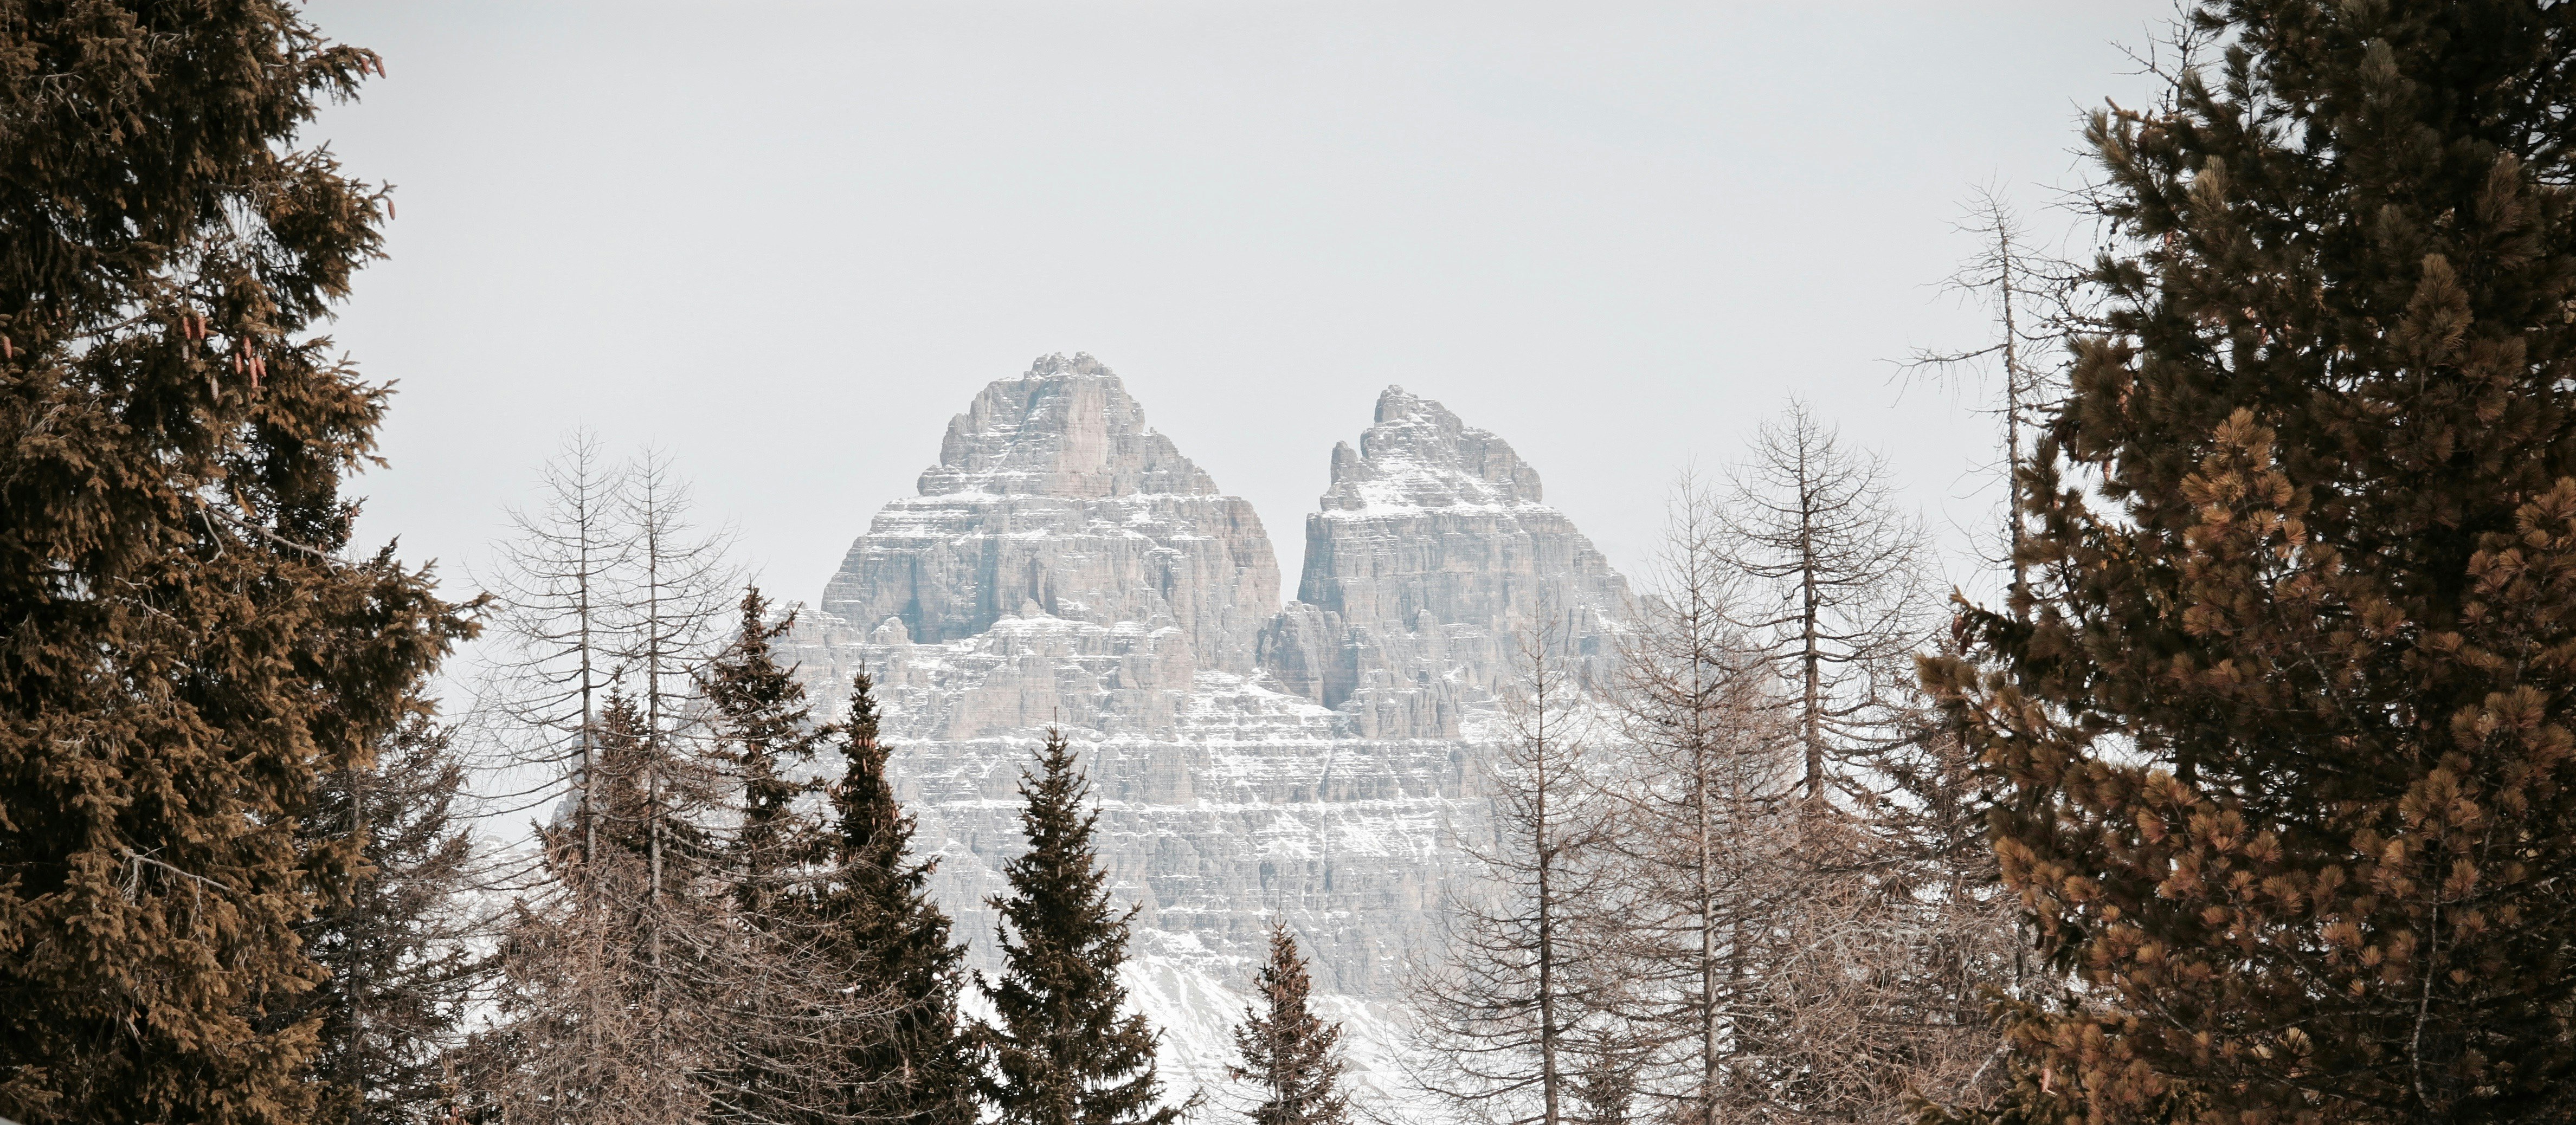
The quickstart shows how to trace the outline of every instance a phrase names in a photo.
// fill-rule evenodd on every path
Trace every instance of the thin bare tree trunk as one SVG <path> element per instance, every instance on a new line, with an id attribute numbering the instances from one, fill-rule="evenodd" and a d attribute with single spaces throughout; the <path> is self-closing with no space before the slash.
<path id="1" fill-rule="evenodd" d="M 1957 352 L 1918 351 L 1903 365 L 1909 373 L 1922 372 L 1946 380 L 1981 366 L 1990 357 L 2001 361 L 2002 471 L 2006 485 L 2003 544 L 2007 574 L 2007 609 L 2017 617 L 2026 612 L 2027 566 L 2023 559 L 2025 485 L 2020 476 L 2030 461 L 2024 435 L 2024 413 L 2049 405 L 2050 379 L 2026 360 L 2027 345 L 2057 341 L 2068 326 L 2085 320 L 2072 307 L 2079 269 L 2034 248 L 2010 202 L 1992 187 L 1974 190 L 1956 229 L 1979 240 L 1979 248 L 1944 284 L 1945 289 L 1980 300 L 1993 310 L 1997 336 L 1987 345 Z"/>
<path id="2" fill-rule="evenodd" d="M 1443 971 L 1412 983 L 1418 1041 L 1416 1081 L 1427 1091 L 1479 1116 L 1534 1125 L 1564 1125 L 1574 1096 L 1578 1035 L 1608 1008 L 1602 997 L 1614 978 L 1599 961 L 1603 920 L 1595 916 L 1612 895 L 1592 852 L 1601 834 L 1597 810 L 1586 807 L 1585 754 L 1573 712 L 1583 704 L 1557 649 L 1561 625 L 1544 606 L 1523 637 L 1522 655 L 1530 672 L 1521 698 L 1508 709 L 1515 733 L 1487 774 L 1494 800 L 1493 839 L 1467 848 L 1486 878 L 1452 900 L 1449 962 Z"/>
<path id="3" fill-rule="evenodd" d="M 1543 685 L 1531 720 L 1540 750 L 1534 757 L 1536 815 L 1531 840 L 1539 860 L 1537 872 L 1538 960 L 1544 1114 L 1545 1125 L 1557 1125 L 1561 1121 L 1564 1082 L 1563 1049 L 1565 1026 L 1562 1018 L 1558 976 L 1561 953 L 1556 943 L 1561 905 L 1557 896 L 1556 865 L 1562 854 L 1551 815 L 1550 800 L 1561 781 L 1550 773 L 1554 764 L 1544 748 L 1551 744 L 1550 712 Z M 1539 661 L 1549 659 L 1542 649 L 1534 658 Z"/>
<path id="4" fill-rule="evenodd" d="M 1794 402 L 1783 419 L 1760 429 L 1751 460 L 1739 469 L 1728 514 L 1728 561 L 1754 588 L 1734 605 L 1738 625 L 1797 688 L 1797 724 L 1804 758 L 1801 789 L 1812 814 L 1828 813 L 1838 788 L 1853 785 L 1853 777 L 1837 769 L 1865 761 L 1903 738 L 1892 722 L 1911 683 L 1911 660 L 1932 632 L 1921 570 L 1929 551 L 1919 525 L 1893 508 L 1887 470 L 1879 458 L 1842 449 L 1831 430 Z"/>
<path id="5" fill-rule="evenodd" d="M 1823 804 L 1825 757 L 1822 706 L 1823 685 L 1819 628 L 1820 610 L 1819 584 L 1821 566 L 1816 543 L 1818 521 L 1824 515 L 1817 510 L 1818 466 L 1810 463 L 1817 450 L 1805 440 L 1794 445 L 1798 514 L 1795 563 L 1800 610 L 1798 633 L 1802 679 L 1801 725 L 1805 757 L 1804 787 L 1811 810 Z"/>

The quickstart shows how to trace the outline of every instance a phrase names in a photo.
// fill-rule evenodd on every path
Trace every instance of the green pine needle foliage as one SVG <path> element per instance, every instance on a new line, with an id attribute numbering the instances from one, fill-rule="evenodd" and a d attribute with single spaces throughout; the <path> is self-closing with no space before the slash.
<path id="1" fill-rule="evenodd" d="M 472 936 L 478 922 L 465 907 L 465 893 L 477 876 L 474 841 L 457 802 L 464 794 L 465 768 L 450 745 L 453 732 L 430 721 L 427 700 L 379 747 L 373 766 L 324 774 L 317 803 L 303 823 L 311 839 L 355 839 L 363 861 L 299 929 L 305 949 L 330 975 L 279 1018 L 320 1017 L 320 1042 L 306 1077 L 318 1087 L 313 1125 L 407 1125 L 429 1119 L 447 1092 L 446 1055 L 490 966 Z"/>
<path id="2" fill-rule="evenodd" d="M 2073 983 L 2060 1002 L 2011 1011 L 2018 1091 L 1995 1117 L 2032 1121 L 2566 1120 L 2576 1109 L 2576 766 L 2576 120 L 2576 5 L 2513 0 L 2237 0 L 2200 6 L 2189 29 L 2220 50 L 2211 67 L 2180 75 L 2169 105 L 2097 114 L 2089 131 L 2115 247 L 2092 268 L 2104 330 L 2075 341 L 2072 391 L 2026 476 L 2032 596 L 2023 613 L 1965 615 L 1966 658 L 1926 660 L 1926 677 L 2005 792 L 1994 821 L 2002 875 L 2035 920 L 2043 952 Z"/>
<path id="3" fill-rule="evenodd" d="M 1018 788 L 1026 803 L 1021 819 L 1030 850 L 1003 866 L 1012 893 L 991 901 L 1003 917 L 997 935 L 1006 964 L 1002 979 L 983 987 L 998 1021 L 983 1030 L 993 1065 L 985 1092 L 1005 1125 L 1169 1125 L 1180 1118 L 1176 1110 L 1156 1107 L 1160 1092 L 1154 1061 L 1155 1036 L 1141 1014 L 1119 1015 L 1127 995 L 1115 976 L 1125 958 L 1132 911 L 1116 911 L 1092 843 L 1098 814 L 1087 808 L 1089 789 L 1061 732 L 1050 730 L 1034 771 L 1024 771 Z"/>
<path id="4" fill-rule="evenodd" d="M 31 1122 L 289 1122 L 303 1118 L 311 1090 L 297 1076 L 315 1047 L 315 1020 L 272 1020 L 321 977 L 294 930 L 359 861 L 355 839 L 302 848 L 297 831 L 323 773 L 361 765 L 403 719 L 407 695 L 466 627 L 419 573 L 383 554 L 343 557 L 355 511 L 341 484 L 369 459 L 386 400 L 310 329 L 378 248 L 385 197 L 297 135 L 324 99 L 352 97 L 376 56 L 326 41 L 290 7 L 262 1 L 147 4 L 0 2 L 0 513 L 0 928 L 0 1115 Z"/>
<path id="5" fill-rule="evenodd" d="M 805 691 L 791 669 L 777 664 L 774 642 L 793 626 L 793 613 L 771 622 L 768 601 L 756 587 L 747 587 L 739 603 L 740 625 L 735 637 L 710 663 L 702 687 L 715 712 L 719 753 L 739 779 L 742 823 L 728 847 L 724 866 L 735 882 L 736 908 L 756 927 L 779 914 L 781 893 L 802 869 L 820 858 L 824 834 L 796 808 L 800 799 L 818 788 L 796 776 L 830 738 L 832 729 L 813 725 Z"/>
<path id="6" fill-rule="evenodd" d="M 1339 1083 L 1344 1063 L 1339 1046 L 1342 1026 L 1324 1022 L 1311 1011 L 1312 983 L 1307 963 L 1284 923 L 1273 921 L 1269 959 L 1255 978 L 1256 1004 L 1247 1007 L 1244 1020 L 1232 1034 L 1240 1061 L 1229 1069 L 1232 1079 L 1252 1084 L 1258 1099 L 1246 1115 L 1254 1125 L 1349 1125 L 1353 1111 Z"/>
<path id="7" fill-rule="evenodd" d="M 869 678 L 863 672 L 853 678 L 850 719 L 842 726 L 846 772 L 831 794 L 837 816 L 829 875 L 819 898 L 828 943 L 853 974 L 859 994 L 882 1001 L 884 1017 L 861 1032 L 850 1071 L 861 1083 L 845 1092 L 846 1104 L 836 1108 L 848 1119 L 917 1122 L 923 1125 L 972 1125 L 978 1118 L 979 1057 L 958 1009 L 966 947 L 952 940 L 952 921 L 927 892 L 936 859 L 915 859 L 909 854 L 916 823 L 899 805 L 887 775 L 888 753 L 879 741 L 879 718 Z"/>

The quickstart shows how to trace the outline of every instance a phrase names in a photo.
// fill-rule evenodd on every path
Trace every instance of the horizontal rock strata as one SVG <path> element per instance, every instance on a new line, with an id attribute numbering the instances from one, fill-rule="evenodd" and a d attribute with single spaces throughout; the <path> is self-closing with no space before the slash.
<path id="1" fill-rule="evenodd" d="M 1272 917 L 1286 918 L 1308 949 L 1327 999 L 1378 1036 L 1407 967 L 1436 956 L 1437 914 L 1461 837 L 1484 819 L 1478 771 L 1527 646 L 1606 674 L 1629 599 L 1625 583 L 1562 514 L 1542 504 L 1539 476 L 1496 435 L 1467 426 L 1438 403 L 1390 387 L 1359 444 L 1333 450 L 1330 488 L 1309 520 L 1299 600 L 1281 607 L 1276 557 L 1257 517 L 1153 430 L 1114 374 L 1089 356 L 1046 356 L 1020 377 L 991 383 L 950 426 L 937 464 L 876 516 L 791 640 L 808 686 L 838 715 L 853 671 L 874 676 L 899 794 L 920 818 L 920 846 L 941 856 L 935 884 L 987 966 L 1001 862 L 1019 852 L 1017 775 L 1051 725 L 1076 741 L 1101 803 L 1103 854 L 1121 896 L 1139 905 L 1137 983 L 1147 1010 L 1188 1012 L 1165 1046 L 1180 1074 L 1215 1078 L 1230 1045 L 1188 1029 L 1234 1019 Z M 1364 1065 L 1383 1065 L 1390 1044 L 1355 1043 Z M 1214 1023 L 1198 1017 L 1213 989 L 1225 997 Z"/>

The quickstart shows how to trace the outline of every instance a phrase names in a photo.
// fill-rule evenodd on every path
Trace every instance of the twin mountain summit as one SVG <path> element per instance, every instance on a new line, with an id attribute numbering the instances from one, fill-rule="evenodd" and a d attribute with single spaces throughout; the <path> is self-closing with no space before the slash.
<path id="1" fill-rule="evenodd" d="M 1156 430 L 1110 368 L 1083 354 L 1040 358 L 1024 375 L 991 383 L 952 422 L 916 494 L 884 505 L 788 641 L 820 713 L 840 713 L 854 672 L 873 676 L 899 794 L 919 819 L 918 851 L 940 857 L 933 888 L 988 969 L 1002 861 L 1021 850 L 1017 777 L 1048 727 L 1076 744 L 1100 802 L 1100 854 L 1122 902 L 1137 906 L 1131 992 L 1163 1031 L 1170 1077 L 1216 1079 L 1272 919 L 1284 919 L 1310 954 L 1324 1010 L 1348 1022 L 1354 1079 L 1391 1085 L 1393 1008 L 1407 969 L 1436 960 L 1437 919 L 1464 840 L 1487 818 L 1477 766 L 1501 737 L 1502 702 L 1526 674 L 1529 644 L 1578 675 L 1610 676 L 1631 601 L 1626 582 L 1562 513 L 1543 504 L 1539 476 L 1503 439 L 1400 387 L 1386 389 L 1358 443 L 1333 448 L 1330 486 L 1310 516 L 1295 599 L 1282 604 L 1278 557 L 1250 503 L 1229 494 Z"/>

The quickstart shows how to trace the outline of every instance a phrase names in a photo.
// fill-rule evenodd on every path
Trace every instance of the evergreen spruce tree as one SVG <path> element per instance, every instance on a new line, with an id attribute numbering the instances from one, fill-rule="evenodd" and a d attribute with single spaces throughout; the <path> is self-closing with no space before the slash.
<path id="1" fill-rule="evenodd" d="M 837 994 L 815 971 L 826 967 L 810 910 L 798 893 L 820 855 L 823 831 L 797 802 L 817 787 L 794 776 L 832 732 L 814 725 L 803 686 L 775 660 L 773 641 L 792 626 L 793 614 L 771 622 L 768 603 L 756 587 L 747 586 L 739 603 L 740 623 L 735 636 L 701 673 L 703 695 L 712 708 L 716 757 L 739 783 L 739 822 L 717 856 L 709 882 L 731 896 L 732 923 L 718 944 L 696 950 L 695 978 L 709 995 L 721 1045 L 707 1081 L 714 1115 L 718 1120 L 790 1121 L 811 1110 L 815 1094 L 837 1088 L 817 1039 L 825 1020 L 806 1003 L 809 988 L 780 988 L 774 982 L 794 980 Z"/>
<path id="2" fill-rule="evenodd" d="M 853 976 L 860 996 L 877 1000 L 885 1014 L 857 1031 L 847 1085 L 835 1110 L 848 1120 L 917 1121 L 927 1125 L 972 1125 L 978 1117 L 976 1052 L 957 1011 L 965 946 L 951 941 L 952 921 L 926 892 L 936 859 L 916 860 L 908 854 L 916 823 L 899 805 L 886 775 L 887 753 L 879 741 L 879 722 L 870 679 L 862 672 L 853 678 L 850 717 L 843 726 L 846 773 L 831 793 L 838 816 L 829 872 L 818 898 L 829 951 Z"/>
<path id="3" fill-rule="evenodd" d="M 736 884 L 737 908 L 757 926 L 779 916 L 778 897 L 788 884 L 800 878 L 802 868 L 820 858 L 824 833 L 796 809 L 797 800 L 817 788 L 790 776 L 793 768 L 810 762 L 819 747 L 831 738 L 831 728 L 814 726 L 803 685 L 775 661 L 773 641 L 793 626 L 793 614 L 771 623 L 768 603 L 756 587 L 747 587 L 740 602 L 741 623 L 735 639 L 710 662 L 703 691 L 717 713 L 715 736 L 741 784 L 741 824 L 730 845 L 727 868 Z"/>
<path id="4" fill-rule="evenodd" d="M 589 805 L 598 821 L 597 826 L 557 824 L 549 827 L 549 850 L 568 862 L 588 861 L 604 868 L 610 858 L 641 860 L 646 849 L 647 795 L 644 780 L 648 750 L 643 713 L 621 683 L 612 682 L 601 705 L 592 737 L 597 770 Z M 595 832 L 600 848 L 585 857 L 580 845 L 581 837 Z M 593 872 L 594 881 L 605 881 L 606 871 Z M 634 903 L 622 903 L 620 907 L 631 909 Z"/>
<path id="5" fill-rule="evenodd" d="M 345 556 L 355 509 L 341 485 L 368 458 L 387 399 L 309 330 L 378 248 L 384 193 L 343 175 L 327 151 L 297 141 L 324 98 L 351 98 L 376 55 L 327 41 L 288 4 L 149 5 L 73 0 L 0 5 L 0 435 L 0 794 L 0 1115 L 29 1122 L 282 1122 L 304 1118 L 312 1089 L 299 1078 L 316 1043 L 315 1021 L 272 1018 L 321 977 L 294 929 L 359 860 L 354 840 L 300 848 L 297 829 L 325 773 L 358 766 L 403 719 L 409 694 L 466 626 L 391 554 Z"/>
<path id="6" fill-rule="evenodd" d="M 1348 1100 L 1338 1087 L 1344 1061 L 1339 1046 L 1342 1027 L 1322 1021 L 1310 1011 L 1311 982 L 1306 961 L 1283 922 L 1274 922 L 1269 957 L 1254 982 L 1261 1003 L 1247 1007 L 1244 1021 L 1233 1031 L 1240 1062 L 1228 1069 L 1232 1078 L 1253 1084 L 1259 1100 L 1246 1115 L 1254 1125 L 1346 1125 L 1352 1119 Z"/>
<path id="7" fill-rule="evenodd" d="M 998 1021 L 982 1030 L 995 1070 L 985 1081 L 985 1092 L 1007 1125 L 1167 1125 L 1178 1120 L 1177 1110 L 1154 1108 L 1160 1093 L 1154 1062 L 1156 1038 L 1141 1014 L 1119 1016 L 1127 995 L 1115 976 L 1125 958 L 1132 912 L 1116 912 L 1092 844 L 1098 813 L 1084 808 L 1089 789 L 1062 734 L 1050 729 L 1034 772 L 1024 771 L 1018 788 L 1027 804 L 1020 818 L 1031 850 L 1003 866 L 1012 893 L 990 900 L 1003 917 L 997 933 L 1006 964 L 1001 982 L 983 986 Z"/>
<path id="8" fill-rule="evenodd" d="M 2006 1115 L 2025 1120 L 2565 1120 L 2576 1111 L 2576 734 L 2576 72 L 2576 6 L 2511 0 L 2411 3 L 2233 0 L 2198 7 L 2188 33 L 2225 48 L 2214 73 L 2179 72 L 2169 105 L 2097 114 L 2088 135 L 2107 176 L 2099 198 L 2116 238 L 2091 275 L 2105 302 L 2105 334 L 2077 341 L 2072 386 L 2026 476 L 2031 614 L 1967 613 L 1957 626 L 1974 650 L 1924 664 L 1960 731 L 2007 789 L 1994 818 L 2002 876 L 2036 921 L 2043 953 L 2078 982 L 2059 1005 L 2014 1012 L 2019 1095 Z"/>
<path id="9" fill-rule="evenodd" d="M 329 976 L 288 1014 L 319 1020 L 319 1048 L 311 1063 L 310 1080 L 320 1087 L 313 1121 L 320 1125 L 371 1125 L 426 1121 L 442 1094 L 444 1056 L 485 965 L 466 941 L 474 920 L 459 914 L 459 898 L 474 875 L 472 835 L 455 815 L 465 770 L 450 750 L 450 732 L 420 713 L 394 731 L 372 764 L 327 773 L 306 831 L 320 841 L 356 840 L 362 861 L 315 916 L 298 927 L 305 948 Z"/>
<path id="10" fill-rule="evenodd" d="M 657 879 L 663 897 L 686 904 L 697 898 L 690 884 L 695 865 L 672 863 L 655 868 L 650 862 L 657 831 L 675 853 L 703 859 L 716 849 L 697 817 L 699 778 L 687 777 L 676 783 L 666 738 L 657 737 L 641 701 L 613 683 L 601 708 L 594 740 L 599 774 L 593 803 L 598 819 L 598 852 L 586 862 L 591 870 L 574 876 L 605 896 L 604 908 L 629 915 L 640 933 L 655 927 L 652 887 Z M 567 852 L 567 861 L 579 861 L 579 839 L 567 824 L 550 828 L 556 852 Z M 613 869 L 628 861 L 640 865 L 633 874 Z"/>

